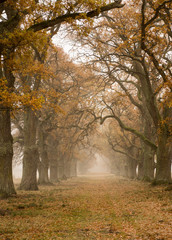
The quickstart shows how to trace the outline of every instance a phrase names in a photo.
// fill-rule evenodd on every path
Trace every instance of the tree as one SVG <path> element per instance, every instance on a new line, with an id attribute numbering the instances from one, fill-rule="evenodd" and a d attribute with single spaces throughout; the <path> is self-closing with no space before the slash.
<path id="1" fill-rule="evenodd" d="M 114 3 L 106 5 L 105 4 L 101 5 L 97 1 L 71 2 L 56 2 L 48 1 L 46 6 L 43 2 L 33 1 L 26 2 L 5 0 L 0 2 L 0 12 L 1 16 L 0 29 L 0 53 L 1 59 L 0 68 L 0 79 L 6 78 L 7 86 L 10 91 L 14 90 L 15 77 L 13 72 L 15 65 L 14 63 L 16 48 L 23 45 L 28 42 L 31 43 L 37 35 L 37 32 L 67 21 L 92 18 L 98 15 L 102 12 L 115 8 L 120 8 L 124 5 L 120 3 Z M 10 118 L 10 107 L 5 105 L 1 98 L 0 108 L 1 120 L 1 137 L 0 141 L 2 146 L 2 150 L 0 154 L 0 193 L 4 192 L 8 195 L 15 193 L 15 192 L 12 180 L 12 157 L 13 153 L 12 148 L 11 123 Z M 44 15 L 41 15 L 43 11 Z"/>
<path id="2" fill-rule="evenodd" d="M 139 123 L 144 127 L 139 129 L 131 128 L 116 114 L 113 102 L 108 102 L 107 107 L 110 112 L 109 116 L 101 115 L 100 118 L 102 123 L 109 118 L 114 118 L 119 124 L 121 128 L 134 134 L 141 139 L 143 148 L 143 155 L 145 171 L 145 178 L 152 179 L 153 175 L 153 156 L 156 151 L 157 155 L 157 172 L 156 177 L 157 181 L 171 181 L 171 161 L 169 156 L 171 151 L 171 127 L 170 123 L 171 119 L 171 84 L 170 79 L 171 75 L 170 64 L 170 53 L 171 31 L 169 30 L 170 18 L 170 11 L 171 1 L 154 2 L 150 1 L 134 1 L 128 4 L 127 12 L 124 11 L 114 16 L 113 13 L 109 14 L 103 13 L 107 20 L 94 25 L 92 30 L 88 37 L 80 41 L 85 45 L 90 47 L 90 51 L 92 51 L 91 61 L 94 69 L 103 78 L 109 92 L 115 90 L 123 95 L 127 96 L 133 107 L 138 109 L 142 116 L 142 121 Z M 137 5 L 137 11 L 134 10 Z M 153 12 L 153 17 L 150 16 Z"/>
<path id="3" fill-rule="evenodd" d="M 40 134 L 40 130 L 41 126 L 38 121 L 37 112 L 36 113 L 37 108 L 33 108 L 33 105 L 25 107 L 24 115 L 24 146 L 23 167 L 23 171 L 22 180 L 19 189 L 22 190 L 38 190 L 37 181 L 37 171 L 39 160 L 39 154 L 38 147 L 36 142 L 37 138 L 37 132 L 39 131 L 38 135 L 40 140 L 39 142 L 40 150 L 40 157 L 44 162 L 44 166 L 45 164 L 46 151 L 43 151 L 42 147 L 45 145 L 42 141 L 44 138 L 44 136 Z M 39 94 L 40 87 L 42 83 L 47 77 L 51 76 L 51 72 L 47 69 L 44 63 L 46 59 L 47 55 L 48 48 L 50 44 L 51 39 L 58 29 L 51 28 L 51 34 L 46 36 L 46 35 L 42 36 L 44 41 L 44 46 L 43 46 L 36 42 L 31 44 L 32 49 L 30 50 L 31 54 L 30 62 L 27 57 L 27 65 L 31 70 L 31 74 L 29 71 L 23 74 L 23 69 L 20 74 L 20 78 L 24 86 L 32 95 L 31 100 Z M 35 68 L 32 67 L 33 61 Z M 33 70 L 35 71 L 33 77 Z M 38 131 L 38 124 L 40 129 Z M 46 177 L 47 179 L 48 172 Z M 39 171 L 42 172 L 44 171 Z M 40 176 L 41 178 L 41 173 Z"/>
<path id="4" fill-rule="evenodd" d="M 158 109 L 157 105 L 153 104 L 147 99 L 146 104 L 147 102 L 148 109 L 154 123 L 157 133 L 157 143 L 158 147 L 157 152 L 157 167 L 156 180 L 161 182 L 162 181 L 171 181 L 171 161 L 170 157 L 171 151 L 171 128 L 170 124 L 171 118 L 171 86 L 171 74 L 169 62 L 170 60 L 168 54 L 172 35 L 169 27 L 170 25 L 170 9 L 172 2 L 170 1 L 157 1 L 154 3 L 151 1 L 147 3 L 145 0 L 142 0 L 141 15 L 142 19 L 141 26 L 141 48 L 146 54 L 150 61 L 151 60 L 156 71 L 160 79 L 158 89 L 154 92 L 159 96 L 161 104 Z M 146 88 L 151 92 L 150 79 L 147 77 L 146 79 L 148 83 Z M 149 98 L 155 101 L 155 98 L 152 92 Z M 150 14 L 150 9 L 154 11 L 153 17 Z M 162 26 L 163 30 L 159 31 Z M 152 27 L 155 30 L 151 31 Z M 147 95 L 146 91 L 144 94 Z"/>

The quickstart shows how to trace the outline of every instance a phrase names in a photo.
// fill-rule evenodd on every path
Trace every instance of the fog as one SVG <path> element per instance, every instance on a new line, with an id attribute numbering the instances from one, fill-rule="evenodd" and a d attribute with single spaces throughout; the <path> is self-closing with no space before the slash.
<path id="1" fill-rule="evenodd" d="M 104 157 L 102 157 L 98 154 L 96 154 L 96 160 L 93 166 L 94 167 L 91 167 L 88 171 L 88 173 L 110 173 L 110 169 L 109 168 L 107 159 Z"/>
<path id="2" fill-rule="evenodd" d="M 98 154 L 95 154 L 95 158 L 96 158 L 93 162 L 92 166 L 88 169 L 87 173 L 90 174 L 97 173 L 95 174 L 104 173 L 110 173 L 109 162 L 107 158 Z M 13 178 L 16 179 L 21 179 L 22 175 L 22 164 L 15 164 L 17 165 L 13 166 Z"/>
<path id="3" fill-rule="evenodd" d="M 22 164 L 18 165 L 15 165 L 13 168 L 13 178 L 16 179 L 23 177 L 22 176 Z"/>

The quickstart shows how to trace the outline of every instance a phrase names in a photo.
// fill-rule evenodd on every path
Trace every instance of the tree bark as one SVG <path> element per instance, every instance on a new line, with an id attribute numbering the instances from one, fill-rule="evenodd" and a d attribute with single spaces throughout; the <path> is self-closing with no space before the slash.
<path id="1" fill-rule="evenodd" d="M 50 182 L 49 179 L 48 174 L 49 164 L 47 152 L 48 151 L 44 150 L 40 153 L 41 161 L 40 160 L 38 168 L 39 174 L 39 178 L 38 183 L 41 184 L 48 184 Z"/>
<path id="2" fill-rule="evenodd" d="M 13 141 L 11 133 L 10 113 L 10 110 L 8 109 L 3 109 L 3 107 L 4 106 L 0 105 L 0 198 L 2 197 L 6 197 L 13 194 L 16 194 L 13 182 L 12 173 L 12 164 L 13 150 L 13 146 L 12 148 Z"/>
<path id="3" fill-rule="evenodd" d="M 148 181 L 152 181 L 154 178 L 154 170 L 155 166 L 154 159 L 154 152 L 152 152 L 151 148 L 149 146 L 145 145 L 144 148 L 144 154 L 143 158 L 144 156 L 143 163 L 143 180 Z"/>
<path id="4" fill-rule="evenodd" d="M 131 179 L 135 179 L 137 177 L 136 174 L 136 170 L 137 164 L 135 160 L 130 158 L 128 158 L 128 177 Z"/>
<path id="5" fill-rule="evenodd" d="M 138 163 L 138 174 L 137 178 L 140 180 L 142 180 L 144 175 L 143 166 L 143 159 L 140 159 Z"/>
<path id="6" fill-rule="evenodd" d="M 71 162 L 71 171 L 70 169 L 71 173 L 70 172 L 71 177 L 76 177 L 77 175 L 77 159 L 75 158 L 73 158 Z"/>
<path id="7" fill-rule="evenodd" d="M 9 107 L 3 105 L 1 98 L 0 99 L 0 198 L 3 197 L 7 197 L 12 194 L 16 194 L 13 182 L 12 173 L 12 167 L 13 147 L 13 139 L 11 133 L 11 123 L 10 108 L 7 108 Z M 7 86 L 12 89 L 13 89 L 15 79 L 11 71 L 7 66 L 8 66 L 8 61 L 4 59 L 3 64 L 0 60 L 0 79 L 6 78 L 7 80 Z M 0 52 L 0 56 L 1 58 L 1 54 Z"/>
<path id="8" fill-rule="evenodd" d="M 155 167 L 154 158 L 155 151 L 152 150 L 149 146 L 144 143 L 142 143 L 143 153 L 143 180 L 148 181 L 152 181 L 154 178 L 154 171 Z M 146 116 L 144 116 L 143 124 L 144 128 L 144 135 L 148 138 L 153 142 L 155 142 L 155 137 L 153 133 L 153 132 L 155 129 L 153 125 L 152 120 L 150 116 L 148 111 L 146 110 L 146 106 L 145 108 Z"/>
<path id="9" fill-rule="evenodd" d="M 63 178 L 64 174 L 64 163 L 63 159 L 60 158 L 58 161 L 58 178 L 61 179 Z"/>
<path id="10" fill-rule="evenodd" d="M 36 137 L 37 123 L 37 119 L 34 112 L 29 108 L 27 108 L 25 113 L 24 120 L 24 148 L 23 167 L 23 171 L 22 180 L 19 189 L 22 190 L 38 190 L 37 181 L 37 170 L 39 158 L 38 148 L 36 144 Z"/>
<path id="11" fill-rule="evenodd" d="M 46 134 L 44 132 L 41 124 L 39 124 L 38 133 L 39 145 L 39 149 L 40 159 L 38 168 L 39 174 L 39 178 L 38 183 L 41 184 L 46 184 L 50 183 L 48 175 L 49 163 L 48 155 L 47 150 L 47 146 L 45 140 L 46 142 Z"/>
<path id="12" fill-rule="evenodd" d="M 53 165 L 51 160 L 50 167 L 50 182 L 58 182 L 57 167 L 57 161 L 53 161 Z"/>
<path id="13" fill-rule="evenodd" d="M 69 178 L 71 177 L 71 160 L 68 158 L 64 160 L 64 177 Z"/>
<path id="14" fill-rule="evenodd" d="M 171 158 L 170 160 L 171 145 L 168 138 L 168 131 L 166 127 L 165 126 L 159 131 L 161 131 L 158 137 L 158 143 L 157 156 L 157 160 L 156 177 L 156 181 L 159 182 L 171 182 Z"/>

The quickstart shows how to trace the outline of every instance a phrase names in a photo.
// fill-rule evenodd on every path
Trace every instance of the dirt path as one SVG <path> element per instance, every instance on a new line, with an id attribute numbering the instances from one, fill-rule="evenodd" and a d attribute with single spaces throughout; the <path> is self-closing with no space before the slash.
<path id="1" fill-rule="evenodd" d="M 77 239 L 85 239 L 89 240 L 94 239 L 112 239 L 117 240 L 121 239 L 132 240 L 172 240 L 172 202 L 170 198 L 171 192 L 164 191 L 164 187 L 153 187 L 149 184 L 136 181 L 129 181 L 125 179 L 120 179 L 110 175 L 102 176 L 84 176 L 74 179 L 65 181 L 55 186 L 47 187 L 40 187 L 40 191 L 36 192 L 18 192 L 18 197 L 0 201 L 0 240 L 51 240 L 66 239 L 70 240 Z"/>

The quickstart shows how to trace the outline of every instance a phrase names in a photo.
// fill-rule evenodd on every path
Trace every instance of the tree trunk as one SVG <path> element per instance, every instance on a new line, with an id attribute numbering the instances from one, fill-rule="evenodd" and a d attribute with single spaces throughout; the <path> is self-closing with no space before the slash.
<path id="1" fill-rule="evenodd" d="M 22 180 L 19 189 L 22 190 L 38 190 L 37 181 L 37 169 L 39 158 L 38 148 L 36 144 L 36 136 L 37 124 L 37 120 L 35 115 L 33 111 L 29 108 L 28 108 L 25 113 L 24 120 L 24 148 L 23 167 L 23 171 Z"/>
<path id="2" fill-rule="evenodd" d="M 155 150 L 152 150 L 152 148 L 146 144 L 142 142 L 143 156 L 143 180 L 148 181 L 152 181 L 154 178 L 154 170 L 155 166 L 154 159 Z M 143 117 L 143 119 L 144 135 L 153 142 L 155 142 L 155 136 L 154 131 L 155 133 L 155 129 L 153 125 L 152 119 L 148 111 L 147 109 L 146 111 L 146 103 L 144 100 L 145 110 L 145 114 Z"/>
<path id="3" fill-rule="evenodd" d="M 39 146 L 40 160 L 38 169 L 39 173 L 39 178 L 38 183 L 41 184 L 48 184 L 49 182 L 48 172 L 49 166 L 49 161 L 48 157 L 47 148 L 45 140 L 46 140 L 46 136 L 41 126 L 41 123 L 39 126 L 39 135 L 38 133 L 39 139 Z"/>
<path id="4" fill-rule="evenodd" d="M 58 182 L 57 167 L 57 161 L 56 163 L 55 160 L 53 165 L 51 161 L 50 168 L 50 181 L 53 182 Z"/>
<path id="5" fill-rule="evenodd" d="M 159 129 L 157 130 L 159 134 L 158 135 L 158 140 L 157 159 L 156 180 L 158 182 L 171 182 L 171 162 L 172 142 L 172 138 L 170 130 L 170 122 L 171 121 L 167 120 L 172 118 L 172 108 L 167 106 L 164 106 L 163 111 L 163 119 L 168 122 L 166 123 L 161 122 L 159 125 Z"/>
<path id="6" fill-rule="evenodd" d="M 111 173 L 117 176 L 120 176 L 121 175 L 121 171 L 119 170 L 121 170 L 119 164 L 118 160 L 117 162 L 116 160 L 117 159 L 111 161 L 111 165 L 110 170 L 111 168 Z M 118 154 L 117 156 L 119 157 Z"/>
<path id="7" fill-rule="evenodd" d="M 128 158 L 128 177 L 131 179 L 135 179 L 136 177 L 136 168 L 137 164 L 135 160 L 130 158 Z"/>
<path id="8" fill-rule="evenodd" d="M 140 162 L 139 160 L 138 167 L 138 174 L 137 178 L 140 180 L 142 180 L 144 175 L 143 167 L 143 163 L 142 158 Z"/>
<path id="9" fill-rule="evenodd" d="M 155 166 L 154 159 L 154 153 L 150 147 L 146 145 L 144 147 L 144 154 L 143 158 L 144 156 L 143 163 L 143 180 L 148 181 L 152 181 L 154 178 L 154 170 Z"/>
<path id="10" fill-rule="evenodd" d="M 64 174 L 64 162 L 61 158 L 59 161 L 58 159 L 58 178 L 61 179 L 63 178 Z"/>
<path id="11" fill-rule="evenodd" d="M 13 194 L 16 194 L 13 182 L 12 173 L 12 167 L 13 147 L 13 141 L 11 133 L 11 124 L 10 109 L 2 104 L 1 96 L 0 99 L 0 198 L 3 197 L 7 197 Z M 9 66 L 8 60 L 10 59 L 9 54 L 4 60 L 2 65 L 2 61 L 0 61 L 0 79 L 6 78 L 7 82 L 7 86 L 9 87 L 11 92 L 13 90 L 15 78 L 12 73 L 11 69 L 9 69 L 8 64 Z M 0 56 L 1 58 L 1 54 L 0 52 Z"/>
<path id="12" fill-rule="evenodd" d="M 0 198 L 2 197 L 6 197 L 12 194 L 16 194 L 14 187 L 12 175 L 12 166 L 13 148 L 13 142 L 11 132 L 10 114 L 10 110 L 8 109 L 3 109 L 3 107 L 4 106 L 0 105 Z"/>
<path id="13" fill-rule="evenodd" d="M 156 177 L 156 181 L 159 182 L 171 182 L 171 161 L 170 157 L 171 147 L 171 143 L 169 142 L 167 129 L 165 127 L 160 129 L 161 132 L 158 137 L 159 137 L 158 140 L 157 159 Z"/>
<path id="14" fill-rule="evenodd" d="M 44 151 L 40 154 L 41 156 L 41 162 L 40 160 L 38 168 L 39 174 L 39 178 L 38 183 L 41 184 L 47 184 L 51 181 L 49 181 L 48 172 L 49 166 L 47 158 L 48 160 L 48 158 L 46 150 Z"/>
<path id="15" fill-rule="evenodd" d="M 70 169 L 71 173 L 70 172 L 71 177 L 76 177 L 77 175 L 77 159 L 75 158 L 73 158 L 71 162 L 71 171 Z"/>
<path id="16" fill-rule="evenodd" d="M 69 159 L 65 159 L 64 164 L 64 177 L 69 178 L 71 177 L 71 160 Z"/>

